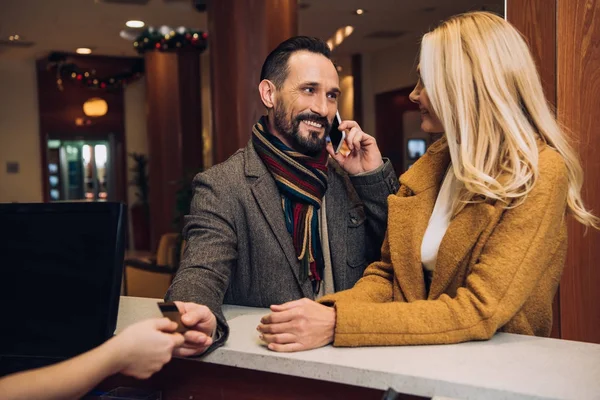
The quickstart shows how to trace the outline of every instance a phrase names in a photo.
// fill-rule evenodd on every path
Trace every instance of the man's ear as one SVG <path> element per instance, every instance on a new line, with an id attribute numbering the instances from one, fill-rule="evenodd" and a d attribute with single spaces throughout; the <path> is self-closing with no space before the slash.
<path id="1" fill-rule="evenodd" d="M 270 81 L 265 79 L 260 82 L 259 87 L 258 86 L 261 99 L 266 108 L 269 109 L 274 108 L 276 91 L 275 85 Z"/>

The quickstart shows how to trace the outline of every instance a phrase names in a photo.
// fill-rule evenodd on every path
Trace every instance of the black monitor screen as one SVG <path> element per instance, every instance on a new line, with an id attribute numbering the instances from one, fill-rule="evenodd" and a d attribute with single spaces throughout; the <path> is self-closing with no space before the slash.
<path id="1" fill-rule="evenodd" d="M 100 344 L 113 334 L 115 328 L 123 261 L 123 219 L 124 206 L 116 203 L 54 203 L 50 204 L 0 204 L 0 292 L 2 296 L 0 308 L 3 320 L 0 344 L 0 356 L 66 358 L 86 351 Z"/>

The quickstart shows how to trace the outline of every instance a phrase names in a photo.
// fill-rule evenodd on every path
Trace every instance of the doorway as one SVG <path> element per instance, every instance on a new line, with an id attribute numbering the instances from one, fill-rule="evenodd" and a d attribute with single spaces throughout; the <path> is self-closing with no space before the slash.
<path id="1" fill-rule="evenodd" d="M 424 154 L 431 143 L 439 138 L 439 134 L 435 137 L 420 130 L 421 118 L 418 105 L 410 101 L 409 96 L 414 86 L 399 89 L 375 95 L 376 115 L 376 124 L 377 140 L 383 156 L 389 158 L 398 176 L 405 172 Z"/>
<path id="2" fill-rule="evenodd" d="M 48 138 L 46 145 L 47 157 L 47 165 L 45 169 L 47 175 L 48 189 L 47 197 L 51 202 L 60 201 L 118 201 L 116 190 L 116 175 L 117 171 L 114 135 L 110 134 L 102 138 L 86 140 L 82 139 L 67 139 L 55 137 Z"/>

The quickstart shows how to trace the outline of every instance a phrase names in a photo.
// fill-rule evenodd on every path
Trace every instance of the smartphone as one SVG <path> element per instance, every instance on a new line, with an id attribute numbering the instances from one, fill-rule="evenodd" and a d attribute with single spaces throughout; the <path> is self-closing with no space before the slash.
<path id="1" fill-rule="evenodd" d="M 337 154 L 342 147 L 346 136 L 344 131 L 339 131 L 339 127 L 342 121 L 338 111 L 337 110 L 331 128 L 329 132 L 329 137 L 333 146 L 334 152 Z"/>
<path id="2" fill-rule="evenodd" d="M 181 321 L 181 315 L 175 303 L 171 302 L 158 302 L 158 306 L 163 316 L 177 323 L 177 328 L 174 332 L 183 333 L 188 330 Z"/>

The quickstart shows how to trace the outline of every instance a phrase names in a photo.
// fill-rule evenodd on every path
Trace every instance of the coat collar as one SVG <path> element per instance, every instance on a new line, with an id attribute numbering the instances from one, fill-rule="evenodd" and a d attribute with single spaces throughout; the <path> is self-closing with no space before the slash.
<path id="1" fill-rule="evenodd" d="M 247 177 L 257 178 L 251 184 L 251 191 L 265 219 L 269 225 L 288 262 L 288 267 L 290 268 L 301 291 L 305 297 L 312 298 L 312 285 L 308 279 L 301 281 L 299 274 L 300 265 L 295 253 L 292 239 L 285 225 L 280 198 L 281 197 L 274 180 L 256 151 L 251 139 L 244 152 L 245 163 L 244 164 L 244 170 Z M 278 265 L 272 267 L 277 268 L 282 267 Z"/>
<path id="2" fill-rule="evenodd" d="M 257 178 L 263 175 L 269 173 L 266 167 L 256 151 L 253 144 L 252 139 L 250 139 L 244 151 L 244 169 L 246 177 L 253 177 Z"/>
<path id="3" fill-rule="evenodd" d="M 434 299 L 442 294 L 455 277 L 463 260 L 468 257 L 484 229 L 488 226 L 495 209 L 493 205 L 486 203 L 469 204 L 452 220 L 441 243 L 429 296 L 426 292 L 421 255 L 421 248 L 424 235 L 429 223 L 441 184 L 450 162 L 449 150 L 444 138 L 431 145 L 425 156 L 415 163 L 413 167 L 400 177 L 400 182 L 404 187 L 397 196 L 390 196 L 389 201 L 388 230 L 391 257 L 398 283 L 407 302 L 429 298 Z"/>

